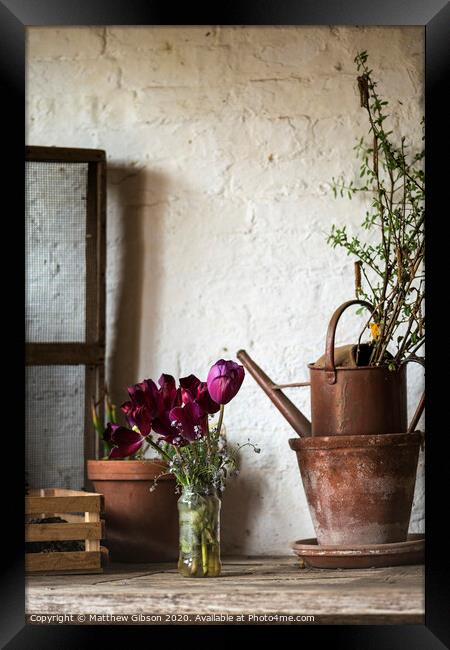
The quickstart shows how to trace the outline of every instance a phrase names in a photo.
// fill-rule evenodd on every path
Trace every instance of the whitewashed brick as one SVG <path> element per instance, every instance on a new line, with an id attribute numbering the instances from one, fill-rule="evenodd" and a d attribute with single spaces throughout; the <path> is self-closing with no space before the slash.
<path id="1" fill-rule="evenodd" d="M 103 52 L 105 43 L 104 38 L 104 28 L 64 27 L 60 28 L 40 27 L 33 27 L 26 29 L 26 43 L 27 51 L 31 52 L 33 59 L 42 60 L 63 59 L 97 59 Z"/>

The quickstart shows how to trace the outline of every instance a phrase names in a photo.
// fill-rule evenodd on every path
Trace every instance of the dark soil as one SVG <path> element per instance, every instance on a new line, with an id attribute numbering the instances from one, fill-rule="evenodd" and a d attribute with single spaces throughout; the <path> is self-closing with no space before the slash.
<path id="1" fill-rule="evenodd" d="M 25 551 L 28 553 L 43 553 L 60 552 L 83 551 L 85 550 L 85 543 L 81 541 L 62 540 L 60 541 L 26 542 L 25 546 Z M 31 519 L 27 523 L 35 524 L 56 523 L 68 523 L 67 521 L 59 517 L 49 517 L 45 518 Z"/>

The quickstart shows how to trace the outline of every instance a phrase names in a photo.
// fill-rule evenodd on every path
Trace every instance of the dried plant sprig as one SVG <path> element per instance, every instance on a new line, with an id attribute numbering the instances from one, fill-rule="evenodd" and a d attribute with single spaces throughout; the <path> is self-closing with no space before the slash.
<path id="1" fill-rule="evenodd" d="M 387 365 L 394 369 L 423 346 L 425 335 L 423 308 L 424 304 L 424 206 L 425 192 L 423 163 L 424 149 L 413 153 L 404 136 L 395 145 L 393 132 L 385 129 L 387 101 L 380 98 L 376 89 L 377 85 L 367 64 L 368 56 L 366 51 L 362 51 L 354 58 L 358 73 L 357 79 L 361 107 L 365 109 L 369 122 L 370 143 L 362 137 L 353 148 L 361 162 L 359 172 L 360 186 L 342 176 L 332 179 L 331 187 L 335 196 L 352 198 L 358 192 L 370 197 L 370 206 L 361 225 L 364 230 L 379 229 L 379 244 L 361 241 L 358 236 L 349 237 L 345 225 L 340 228 L 333 225 L 327 241 L 333 248 L 341 246 L 357 258 L 355 269 L 355 286 L 357 297 L 365 299 L 374 306 L 374 312 L 367 324 L 378 335 L 372 339 L 373 347 L 369 365 Z M 395 345 L 397 350 L 387 350 Z"/>

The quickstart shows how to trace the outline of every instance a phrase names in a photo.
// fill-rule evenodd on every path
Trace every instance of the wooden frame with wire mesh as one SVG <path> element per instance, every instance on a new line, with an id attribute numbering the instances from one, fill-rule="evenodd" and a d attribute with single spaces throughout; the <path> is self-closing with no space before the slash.
<path id="1" fill-rule="evenodd" d="M 27 146 L 25 150 L 25 162 L 60 163 L 87 163 L 86 212 L 86 232 L 85 261 L 86 267 L 85 290 L 86 311 L 85 316 L 85 334 L 83 342 L 26 342 L 26 366 L 85 365 L 84 460 L 96 458 L 98 454 L 98 438 L 91 419 L 90 400 L 93 395 L 98 400 L 104 385 L 105 333 L 105 277 L 106 255 L 106 155 L 104 150 L 70 148 Z M 86 489 L 91 488 L 86 473 L 86 465 L 84 461 L 84 479 Z"/>

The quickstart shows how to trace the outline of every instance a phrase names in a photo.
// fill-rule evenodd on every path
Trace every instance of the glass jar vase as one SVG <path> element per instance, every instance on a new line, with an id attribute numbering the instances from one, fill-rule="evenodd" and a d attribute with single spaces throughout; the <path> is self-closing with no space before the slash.
<path id="1" fill-rule="evenodd" d="M 178 501 L 179 521 L 179 554 L 178 569 L 180 574 L 187 577 L 218 577 L 221 572 L 220 547 L 220 514 L 221 502 L 214 489 L 200 489 L 184 488 Z"/>

